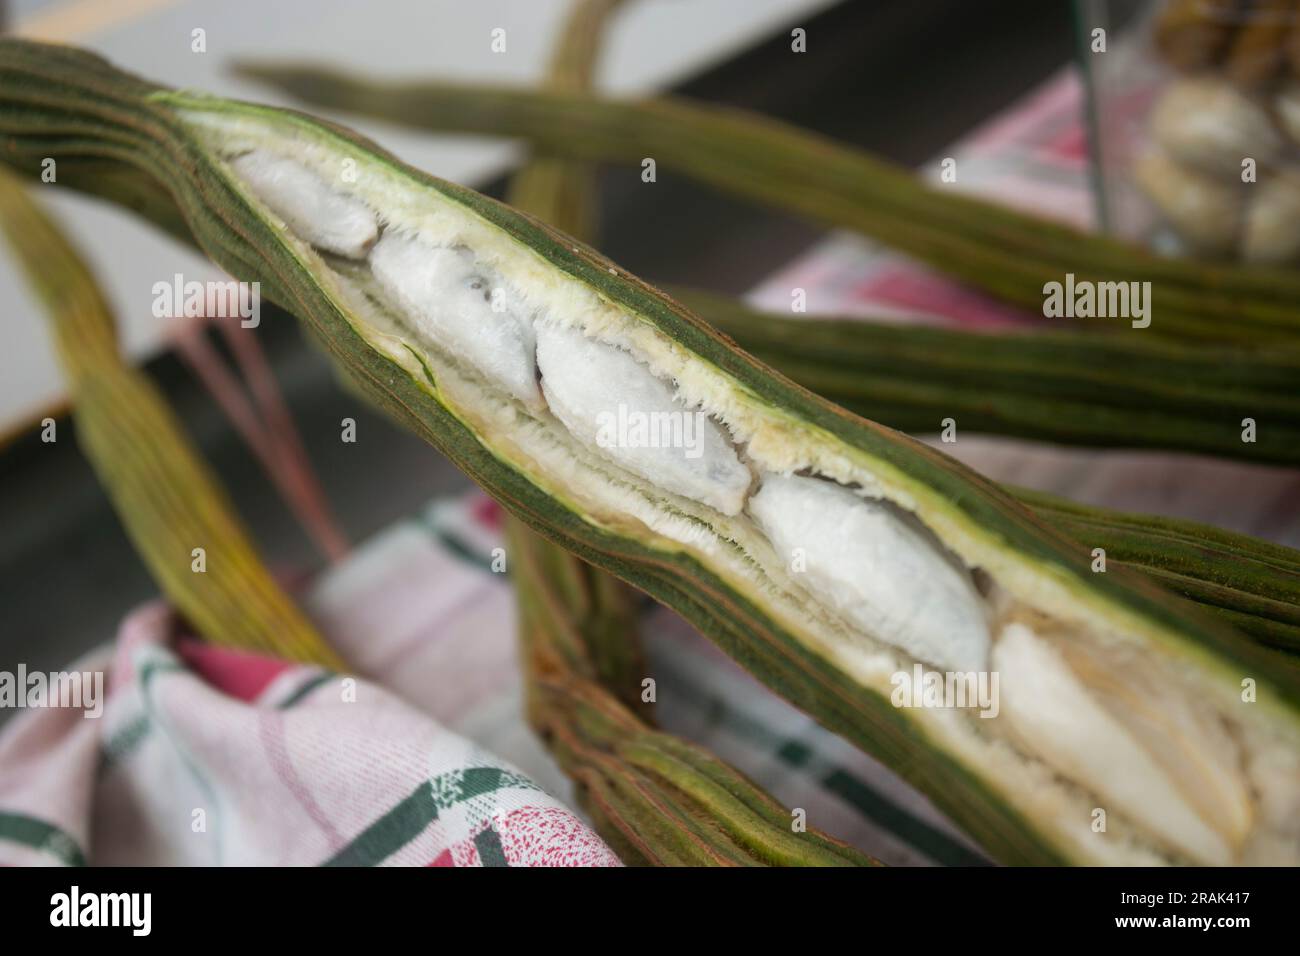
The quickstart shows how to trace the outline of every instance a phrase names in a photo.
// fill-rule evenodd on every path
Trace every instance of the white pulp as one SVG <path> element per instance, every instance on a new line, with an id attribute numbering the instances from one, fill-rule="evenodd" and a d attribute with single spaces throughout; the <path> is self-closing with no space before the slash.
<path id="1" fill-rule="evenodd" d="M 862 498 L 846 488 L 819 479 L 768 474 L 750 501 L 750 511 L 779 554 L 788 560 L 797 580 L 867 634 L 904 650 L 920 660 L 950 671 L 980 671 L 986 669 L 991 638 L 982 602 L 969 576 L 955 567 L 911 525 L 886 504 Z"/>
<path id="2" fill-rule="evenodd" d="M 510 301 L 502 284 L 494 284 L 476 264 L 469 250 L 436 246 L 388 231 L 375 246 L 369 259 L 374 277 L 427 339 L 440 345 L 537 412 L 545 408 L 535 375 L 535 336 L 531 319 L 517 302 Z"/>
<path id="3" fill-rule="evenodd" d="M 1010 721 L 1018 737 L 1048 764 L 1071 780 L 1084 781 L 1106 802 L 1201 862 L 1222 865 L 1231 862 L 1232 852 L 1222 836 L 1202 819 L 1154 758 L 1120 722 L 1095 699 L 1057 651 L 1022 624 L 1013 623 L 1004 628 L 996 644 L 993 663 L 1000 676 L 1002 714 Z"/>
<path id="4" fill-rule="evenodd" d="M 626 351 L 595 341 L 576 331 L 540 322 L 537 331 L 537 359 L 542 375 L 542 388 L 551 410 L 575 437 L 662 489 L 690 498 L 732 517 L 741 512 L 752 478 L 720 427 L 703 412 L 687 408 L 668 386 Z"/>
<path id="5" fill-rule="evenodd" d="M 377 217 L 364 203 L 334 190 L 312 171 L 292 160 L 254 151 L 234 159 L 232 164 L 243 180 L 264 203 L 285 222 L 289 230 L 315 247 L 352 259 L 363 259 L 378 237 Z"/>

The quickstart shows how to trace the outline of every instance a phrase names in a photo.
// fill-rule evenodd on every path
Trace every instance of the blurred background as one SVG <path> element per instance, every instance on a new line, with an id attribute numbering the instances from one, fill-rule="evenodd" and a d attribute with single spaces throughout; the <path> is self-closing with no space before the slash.
<path id="1" fill-rule="evenodd" d="M 918 165 L 1069 68 L 1076 51 L 1075 5 L 1039 0 L 848 0 L 644 0 L 617 17 L 598 76 L 602 90 L 624 94 L 664 91 L 751 108 L 865 147 L 903 164 Z M 6 5 L 5 28 L 12 33 L 90 47 L 124 68 L 165 83 L 269 102 L 288 102 L 274 92 L 231 77 L 229 60 L 251 56 L 319 61 L 381 77 L 529 82 L 540 75 L 567 4 L 562 0 L 386 0 L 361 4 L 344 0 L 21 0 Z M 53 668 L 112 635 L 118 619 L 156 591 L 75 444 L 63 405 L 63 384 L 42 319 L 11 264 L 0 256 L 0 291 L 6 304 L 0 376 L 0 668 L 22 660 L 33 670 Z M 52 187 L 39 193 L 93 264 L 115 307 L 129 354 L 144 362 L 221 478 L 273 567 L 307 573 L 321 561 L 244 445 L 168 346 L 163 322 L 151 315 L 152 283 L 178 272 L 198 280 L 220 277 L 202 257 L 115 209 Z M 726 198 L 660 168 L 654 189 L 642 185 L 638 169 L 602 173 L 600 246 L 611 258 L 649 280 L 740 294 L 760 287 L 824 242 L 823 230 L 806 222 Z M 336 385 L 326 360 L 304 341 L 293 319 L 265 306 L 259 333 L 339 521 L 352 541 L 360 541 L 440 494 L 469 486 L 433 449 L 388 423 Z M 511 144 L 467 137 L 433 136 L 339 115 L 413 165 L 497 195 L 522 152 Z M 59 441 L 42 443 L 37 425 L 46 415 L 59 421 Z M 1122 26 L 1135 4 L 1104 4 L 1109 23 Z M 358 444 L 339 443 L 339 421 L 357 419 Z M 792 56 L 789 38 L 794 27 L 806 29 L 808 53 Z M 507 30 L 507 52 L 492 54 L 487 37 L 497 26 Z M 1076 189 L 1088 171 L 1078 163 L 1062 173 Z M 204 30 L 206 51 L 191 50 L 195 29 Z"/>

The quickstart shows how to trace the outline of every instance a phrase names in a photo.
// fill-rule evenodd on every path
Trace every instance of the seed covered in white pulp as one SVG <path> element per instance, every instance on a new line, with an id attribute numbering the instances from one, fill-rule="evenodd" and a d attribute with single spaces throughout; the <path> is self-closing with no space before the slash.
<path id="1" fill-rule="evenodd" d="M 779 554 L 789 560 L 796 554 L 801 557 L 795 576 L 806 588 L 870 636 L 900 648 L 921 661 L 952 671 L 978 671 L 987 668 L 990 637 L 982 602 L 968 574 L 958 569 L 916 528 L 888 504 L 862 498 L 847 488 L 819 479 L 768 474 L 750 501 L 749 509 Z"/>
<path id="2" fill-rule="evenodd" d="M 1119 711 L 1127 725 L 1100 703 L 1107 688 L 1094 689 L 1073 671 L 1061 654 L 1026 626 L 1014 622 L 1004 629 L 996 642 L 993 663 L 1000 676 L 1002 710 L 1018 737 L 1061 774 L 1086 783 L 1118 809 L 1201 863 L 1228 864 L 1234 853 L 1225 837 L 1235 831 L 1239 840 L 1249 826 L 1249 803 L 1244 794 L 1234 793 L 1236 754 L 1230 750 L 1227 767 L 1219 767 L 1212 734 L 1198 739 L 1195 728 L 1172 720 L 1171 727 L 1159 728 L 1163 701 L 1143 701 L 1135 711 L 1126 706 Z M 1090 678 L 1114 684 L 1116 676 L 1100 673 Z M 1197 812 L 1198 802 L 1209 812 Z"/>
<path id="3" fill-rule="evenodd" d="M 284 221 L 289 230 L 315 247 L 352 259 L 363 259 L 379 236 L 375 213 L 362 202 L 333 189 L 313 171 L 290 159 L 253 151 L 232 160 L 233 168 L 259 199 Z"/>
<path id="4" fill-rule="evenodd" d="M 595 341 L 574 330 L 539 322 L 537 330 L 537 357 L 547 404 L 572 435 L 658 487 L 712 507 L 729 516 L 741 511 L 752 477 L 718 424 L 701 411 L 690 409 L 676 397 L 674 390 L 626 351 Z"/>
<path id="5" fill-rule="evenodd" d="M 467 249 L 440 247 L 388 231 L 372 250 L 370 261 L 373 275 L 423 335 L 473 367 L 484 376 L 535 411 L 544 407 L 535 372 L 535 336 L 531 319 L 519 303 L 511 301 L 501 283 L 493 283 Z"/>

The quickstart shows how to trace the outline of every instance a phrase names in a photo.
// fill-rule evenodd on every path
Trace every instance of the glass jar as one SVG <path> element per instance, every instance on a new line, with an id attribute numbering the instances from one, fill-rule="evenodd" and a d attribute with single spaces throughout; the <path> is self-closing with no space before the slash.
<path id="1" fill-rule="evenodd" d="M 1283 266 L 1300 263 L 1300 5 L 1292 0 L 1148 0 L 1121 24 L 1133 3 L 1079 0 L 1075 5 L 1081 65 L 1085 80 L 1100 222 L 1106 230 L 1169 253 Z"/>

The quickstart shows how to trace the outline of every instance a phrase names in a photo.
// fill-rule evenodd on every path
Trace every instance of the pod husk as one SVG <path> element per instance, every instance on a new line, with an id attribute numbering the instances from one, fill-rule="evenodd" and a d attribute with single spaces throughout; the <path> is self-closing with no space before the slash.
<path id="1" fill-rule="evenodd" d="M 1108 559 L 1140 570 L 1168 588 L 1223 618 L 1266 647 L 1300 655 L 1300 551 L 1188 520 L 1133 514 L 1082 505 L 1053 495 L 1022 488 L 1008 489 L 1043 520 L 1065 530 L 1086 548 L 1104 547 Z"/>
<path id="2" fill-rule="evenodd" d="M 786 317 L 754 310 L 731 298 L 692 289 L 673 289 L 671 293 L 750 352 L 811 390 L 867 418 L 910 432 L 938 431 L 944 418 L 953 417 L 960 429 L 1078 446 L 1175 450 L 1264 463 L 1290 465 L 1300 463 L 1300 354 L 1282 349 L 1266 350 L 1194 345 L 1141 336 L 1108 336 L 1066 331 L 977 331 L 831 317 Z M 1256 441 L 1243 441 L 1243 419 L 1256 422 Z"/>

